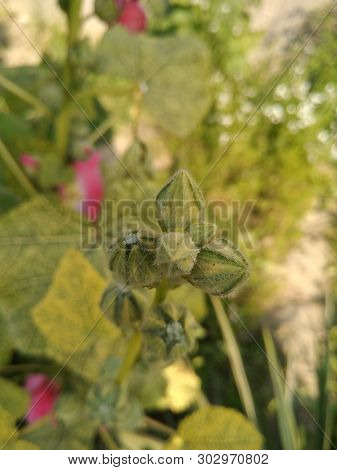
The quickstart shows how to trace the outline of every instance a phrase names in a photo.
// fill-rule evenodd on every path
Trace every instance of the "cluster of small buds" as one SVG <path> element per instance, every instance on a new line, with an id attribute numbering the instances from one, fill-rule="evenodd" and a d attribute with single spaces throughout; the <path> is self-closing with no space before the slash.
<path id="1" fill-rule="evenodd" d="M 246 279 L 249 271 L 248 264 L 243 255 L 227 240 L 217 234 L 217 227 L 213 224 L 205 222 L 205 202 L 202 194 L 197 184 L 186 170 L 179 170 L 168 182 L 156 197 L 157 217 L 162 232 L 157 234 L 149 234 L 143 231 L 129 233 L 116 242 L 112 249 L 110 266 L 111 270 L 118 274 L 125 284 L 134 287 L 156 287 L 165 279 L 172 286 L 188 282 L 211 295 L 226 296 Z"/>

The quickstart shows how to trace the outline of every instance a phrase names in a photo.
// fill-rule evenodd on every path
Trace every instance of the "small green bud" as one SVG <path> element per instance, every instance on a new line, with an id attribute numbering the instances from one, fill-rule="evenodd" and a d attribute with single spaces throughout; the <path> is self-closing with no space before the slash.
<path id="1" fill-rule="evenodd" d="M 138 287 L 147 287 L 152 288 L 159 284 L 160 276 L 158 271 L 154 264 L 155 258 L 155 250 L 157 246 L 157 237 L 141 232 L 131 232 L 119 240 L 113 245 L 110 263 L 110 269 L 118 274 L 121 279 L 128 285 Z"/>
<path id="2" fill-rule="evenodd" d="M 197 338 L 201 335 L 201 329 L 191 313 L 183 306 L 171 303 L 159 304 L 146 320 L 143 331 L 146 337 L 146 341 L 144 341 L 144 352 L 145 356 L 148 360 L 169 359 L 176 359 L 185 355 L 192 350 L 195 346 Z"/>
<path id="3" fill-rule="evenodd" d="M 203 196 L 197 184 L 186 170 L 178 170 L 157 195 L 156 201 L 158 221 L 163 231 L 170 232 L 179 231 L 185 231 L 191 224 L 199 222 L 203 216 L 205 205 Z"/>
<path id="4" fill-rule="evenodd" d="M 100 305 L 102 311 L 112 322 L 116 324 L 124 330 L 127 330 L 136 327 L 142 323 L 143 313 L 145 310 L 145 298 L 139 290 L 130 290 L 127 286 L 119 285 L 110 285 L 103 294 Z"/>
<path id="5" fill-rule="evenodd" d="M 156 256 L 155 263 L 161 275 L 173 281 L 179 280 L 181 277 L 190 273 L 195 263 L 199 249 L 196 247 L 188 233 L 174 232 L 166 233 L 161 236 Z"/>
<path id="6" fill-rule="evenodd" d="M 246 280 L 249 274 L 248 263 L 241 253 L 227 240 L 218 240 L 212 242 L 200 250 L 195 264 L 192 271 L 186 278 L 191 284 L 198 288 L 203 290 L 209 294 L 223 296 L 227 295 Z"/>
<path id="7" fill-rule="evenodd" d="M 116 20 L 118 12 L 117 6 L 114 0 L 95 0 L 95 14 L 103 21 L 110 25 Z"/>
<path id="8" fill-rule="evenodd" d="M 215 224 L 209 223 L 199 223 L 201 224 L 196 224 L 191 226 L 189 231 L 192 239 L 196 246 L 200 247 L 205 245 L 215 238 L 217 231 L 217 227 Z"/>

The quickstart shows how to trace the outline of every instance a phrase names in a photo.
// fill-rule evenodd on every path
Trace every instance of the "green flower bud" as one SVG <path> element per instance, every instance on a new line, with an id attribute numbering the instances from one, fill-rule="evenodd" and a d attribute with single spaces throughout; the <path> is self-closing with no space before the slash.
<path id="1" fill-rule="evenodd" d="M 189 234 L 178 232 L 169 232 L 171 233 L 166 233 L 161 236 L 156 256 L 155 263 L 161 275 L 173 281 L 178 281 L 181 277 L 190 273 L 195 263 L 199 250 L 193 242 Z"/>
<path id="2" fill-rule="evenodd" d="M 203 290 L 209 294 L 223 296 L 227 295 L 246 280 L 249 274 L 248 263 L 241 253 L 227 240 L 216 240 L 201 249 L 199 253 L 195 264 L 192 271 L 186 278 L 191 284 L 198 288 Z"/>
<path id="3" fill-rule="evenodd" d="M 121 279 L 128 285 L 138 287 L 147 287 L 152 288 L 159 284 L 160 276 L 158 271 L 154 264 L 155 258 L 155 251 L 158 242 L 156 237 L 144 232 L 132 232 L 118 240 L 113 246 L 110 263 L 110 269 L 118 274 Z"/>
<path id="4" fill-rule="evenodd" d="M 131 329 L 142 323 L 143 313 L 145 310 L 145 298 L 139 290 L 130 290 L 127 286 L 117 285 L 110 285 L 103 294 L 100 304 L 101 309 L 106 316 L 114 323 L 116 324 L 124 330 Z"/>
<path id="5" fill-rule="evenodd" d="M 157 195 L 156 201 L 158 221 L 163 231 L 170 232 L 179 231 L 185 231 L 191 224 L 199 222 L 203 216 L 205 205 L 203 196 L 197 184 L 186 170 L 178 170 Z"/>
<path id="6" fill-rule="evenodd" d="M 195 348 L 197 338 L 201 336 L 201 329 L 193 316 L 184 306 L 170 303 L 164 303 L 157 306 L 147 319 L 143 329 L 146 339 L 144 342 L 144 355 L 149 360 L 167 359 L 174 360 L 185 355 Z"/>
<path id="7" fill-rule="evenodd" d="M 201 224 L 196 224 L 191 226 L 189 231 L 192 239 L 196 246 L 200 247 L 205 245 L 215 238 L 217 231 L 217 227 L 215 224 L 209 223 L 199 223 Z"/>
<path id="8" fill-rule="evenodd" d="M 95 14 L 103 21 L 110 25 L 112 23 L 116 20 L 118 11 L 117 6 L 114 0 L 95 0 Z"/>

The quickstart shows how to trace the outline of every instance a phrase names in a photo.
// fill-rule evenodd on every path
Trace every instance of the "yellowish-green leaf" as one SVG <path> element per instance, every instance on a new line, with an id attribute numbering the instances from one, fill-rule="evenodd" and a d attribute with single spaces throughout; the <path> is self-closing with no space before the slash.
<path id="1" fill-rule="evenodd" d="M 188 135 L 197 125 L 205 114 L 209 105 L 209 94 L 207 88 L 209 81 L 209 52 L 207 48 L 199 39 L 190 36 L 168 37 L 157 38 L 145 36 L 137 36 L 128 34 L 124 29 L 117 27 L 107 33 L 98 47 L 98 55 L 102 66 L 106 73 L 114 77 L 130 82 L 138 88 L 144 108 L 151 116 L 155 122 L 170 132 L 181 137 Z M 111 106 L 115 106 L 115 97 L 111 95 L 111 88 L 108 87 L 105 91 L 104 101 L 107 105 L 106 97 L 110 97 Z"/>
<path id="2" fill-rule="evenodd" d="M 27 411 L 29 403 L 29 397 L 25 389 L 10 381 L 4 378 L 0 377 L 0 408 L 1 408 L 7 411 L 17 418 L 24 416 Z"/>
<path id="3" fill-rule="evenodd" d="M 38 197 L 21 205 L 5 215 L 0 221 L 0 308 L 8 325 L 10 335 L 15 343 L 15 347 L 25 353 L 42 354 L 46 346 L 45 340 L 33 323 L 31 316 L 31 309 L 46 293 L 52 279 L 53 273 L 61 257 L 71 247 L 80 247 L 81 239 L 81 222 L 79 214 L 60 206 L 56 200 L 49 200 L 44 197 Z M 89 257 L 97 259 L 103 253 L 98 250 L 88 253 Z M 82 228 L 87 226 L 83 223 Z"/>
<path id="4" fill-rule="evenodd" d="M 34 321 L 43 335 L 48 341 L 47 353 L 59 362 L 72 368 L 86 378 L 95 380 L 99 373 L 100 368 L 106 359 L 116 352 L 115 345 L 120 330 L 105 318 L 99 306 L 102 294 L 106 286 L 106 282 L 81 253 L 75 250 L 69 250 L 62 259 L 55 273 L 53 281 L 47 294 L 33 310 Z"/>
<path id="5" fill-rule="evenodd" d="M 173 449 L 196 450 L 254 450 L 261 449 L 263 440 L 261 435 L 252 423 L 240 413 L 235 410 L 218 406 L 206 406 L 201 408 L 184 419 L 180 422 L 177 433 L 168 444 L 166 448 Z"/>
<path id="6" fill-rule="evenodd" d="M 12 353 L 12 341 L 10 337 L 6 323 L 0 311 L 0 366 L 1 366 L 8 363 Z"/>

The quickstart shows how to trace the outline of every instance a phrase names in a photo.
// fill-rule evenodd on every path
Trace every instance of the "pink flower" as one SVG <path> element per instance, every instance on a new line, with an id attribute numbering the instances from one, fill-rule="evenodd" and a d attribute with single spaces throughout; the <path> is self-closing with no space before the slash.
<path id="1" fill-rule="evenodd" d="M 60 394 L 60 387 L 49 379 L 45 374 L 39 373 L 34 373 L 27 376 L 24 387 L 30 393 L 31 399 L 30 406 L 26 417 L 27 423 L 32 423 L 53 412 L 55 404 Z"/>
<path id="2" fill-rule="evenodd" d="M 24 154 L 20 156 L 20 162 L 22 166 L 26 171 L 28 173 L 32 175 L 35 174 L 38 168 L 39 164 L 39 162 L 37 158 L 28 154 Z"/>
<path id="3" fill-rule="evenodd" d="M 121 24 L 132 33 L 137 33 L 145 31 L 147 28 L 147 18 L 143 9 L 141 5 L 136 2 L 124 2 L 124 6 L 123 4 L 120 15 L 117 22 Z"/>
<path id="4" fill-rule="evenodd" d="M 73 165 L 75 173 L 75 187 L 79 196 L 79 198 L 76 204 L 76 209 L 84 213 L 91 221 L 95 221 L 100 216 L 101 204 L 104 194 L 104 184 L 100 164 L 102 158 L 100 153 L 90 150 L 86 150 L 89 157 L 87 160 L 80 161 L 76 161 Z"/>

